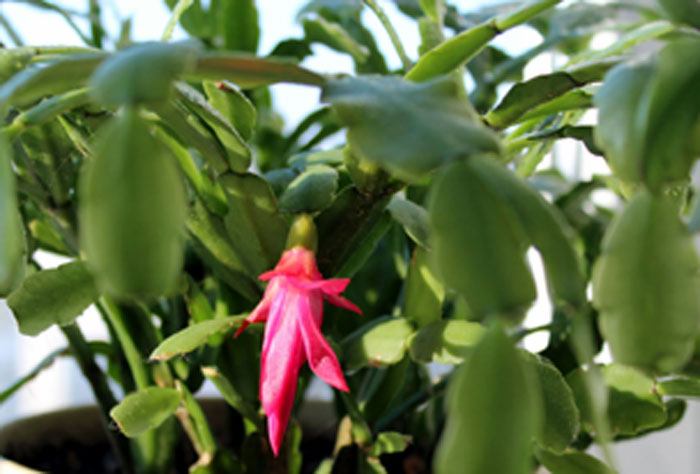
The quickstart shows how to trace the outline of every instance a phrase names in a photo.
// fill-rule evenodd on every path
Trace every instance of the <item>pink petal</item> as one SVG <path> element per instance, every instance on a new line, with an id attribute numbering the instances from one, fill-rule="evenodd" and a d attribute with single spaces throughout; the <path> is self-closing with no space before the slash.
<path id="1" fill-rule="evenodd" d="M 309 290 L 320 290 L 327 294 L 337 294 L 342 293 L 350 282 L 350 279 L 339 279 L 317 280 L 307 280 L 299 278 L 294 278 L 291 283 L 298 287 Z"/>
<path id="2" fill-rule="evenodd" d="M 278 290 L 270 308 L 270 316 L 265 330 L 260 380 L 260 397 L 263 408 L 268 418 L 268 433 L 272 449 L 276 457 L 282 443 L 295 396 L 299 369 L 304 364 L 304 353 L 296 323 L 297 318 L 295 314 L 299 305 L 299 301 L 305 298 L 293 290 Z M 281 284 L 280 289 L 287 285 Z"/>
<path id="3" fill-rule="evenodd" d="M 326 294 L 325 298 L 329 303 L 334 305 L 357 313 L 361 315 L 362 313 L 361 309 L 351 302 L 342 296 L 330 294 Z"/>
<path id="4" fill-rule="evenodd" d="M 236 339 L 248 325 L 252 323 L 264 322 L 267 321 L 270 306 L 276 292 L 276 286 L 271 283 L 266 290 L 262 299 L 241 325 L 234 335 Z"/>
<path id="5" fill-rule="evenodd" d="M 313 372 L 330 385 L 340 390 L 349 391 L 340 366 L 336 356 L 323 336 L 319 329 L 318 325 L 321 318 L 322 306 L 322 301 L 318 298 L 305 298 L 306 308 L 299 316 L 298 322 L 300 330 L 306 357 Z"/>

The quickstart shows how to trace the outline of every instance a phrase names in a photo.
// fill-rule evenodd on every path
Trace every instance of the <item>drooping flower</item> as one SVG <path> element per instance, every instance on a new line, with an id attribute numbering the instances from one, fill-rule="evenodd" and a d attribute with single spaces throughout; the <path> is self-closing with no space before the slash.
<path id="1" fill-rule="evenodd" d="M 261 364 L 259 396 L 268 421 L 268 433 L 273 453 L 277 456 L 282 442 L 294 400 L 299 371 L 307 360 L 313 372 L 328 384 L 340 390 L 349 391 L 337 358 L 320 331 L 323 317 L 323 299 L 335 305 L 361 314 L 361 309 L 340 295 L 349 283 L 350 279 L 324 279 L 317 268 L 313 252 L 301 246 L 297 246 L 284 252 L 275 269 L 260 275 L 260 279 L 269 283 L 261 301 L 246 319 L 236 334 L 240 334 L 250 323 L 267 322 L 264 333 Z"/>

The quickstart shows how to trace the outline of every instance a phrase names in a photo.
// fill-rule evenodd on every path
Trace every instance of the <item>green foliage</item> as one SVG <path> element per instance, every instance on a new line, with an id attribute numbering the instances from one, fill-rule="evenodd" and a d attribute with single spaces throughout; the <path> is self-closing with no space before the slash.
<path id="1" fill-rule="evenodd" d="M 56 324 L 70 342 L 0 394 L 1 403 L 61 356 L 72 356 L 86 375 L 105 422 L 116 421 L 121 430 L 107 430 L 124 472 L 162 473 L 188 470 L 173 464 L 182 439 L 197 454 L 189 472 L 286 472 L 381 473 L 410 469 L 450 473 L 530 473 L 538 463 L 554 474 L 615 473 L 608 443 L 671 428 L 683 417 L 687 399 L 699 398 L 698 259 L 691 239 L 700 227 L 700 205 L 689 173 L 700 153 L 698 11 L 691 1 L 659 0 L 657 9 L 628 2 L 506 2 L 463 13 L 442 0 L 393 0 L 421 35 L 418 51 L 406 51 L 392 23 L 394 10 L 375 0 L 309 0 L 298 14 L 298 37 L 282 39 L 260 57 L 260 8 L 274 8 L 252 0 L 166 0 L 171 20 L 146 43 L 132 44 L 129 19 L 113 32 L 100 0 L 89 0 L 86 10 L 68 10 L 46 1 L 28 3 L 63 17 L 86 46 L 23 46 L 9 15 L 0 17 L 0 27 L 17 47 L 0 49 L 0 286 L 23 334 L 35 335 Z M 313 374 L 304 364 L 309 345 L 291 319 L 303 316 L 307 296 L 318 328 L 327 335 L 350 393 L 336 390 L 318 430 L 305 424 L 305 393 Z M 260 406 L 261 373 L 277 377 L 276 367 L 297 367 L 293 362 L 269 359 L 284 343 L 303 368 L 279 396 L 292 412 L 278 457 L 266 437 L 280 420 Z M 290 266 L 276 273 L 276 290 L 256 310 L 267 284 L 258 277 L 276 266 L 284 249 L 300 244 L 312 249 L 324 283 L 289 277 Z M 529 258 L 533 249 L 541 256 L 552 306 L 552 322 L 536 328 L 518 326 L 537 295 Z M 282 82 L 319 90 L 322 99 L 297 123 L 286 123 L 276 107 L 297 89 L 267 87 Z M 604 160 L 615 175 L 580 178 L 576 154 L 560 153 L 559 142 L 571 137 Z M 505 53 L 491 40 L 519 24 L 536 29 L 543 41 L 517 54 Z M 232 410 L 230 416 L 208 419 L 195 394 L 206 378 L 215 385 Z M 108 325 L 109 342 L 86 341 L 75 320 L 92 302 Z M 355 73 L 334 76 L 313 56 L 326 47 L 347 56 Z M 516 348 L 531 331 L 550 335 L 548 347 L 538 355 Z M 38 269 L 38 249 L 58 253 L 72 262 L 51 270 Z M 530 78 L 533 59 L 556 53 L 553 70 Z M 600 31 L 617 35 L 608 47 L 593 50 L 589 42 Z M 275 341 L 275 312 L 282 310 L 291 330 Z M 234 436 L 220 444 L 213 428 L 232 419 Z M 617 362 L 596 366 L 594 357 L 607 343 Z M 363 316 L 351 315 L 334 293 L 342 287 L 342 295 L 360 307 Z M 235 339 L 229 335 L 245 316 L 257 321 Z M 603 446 L 604 462 L 583 452 L 592 441 Z M 390 72 L 384 56 L 400 58 L 401 70 Z M 337 439 L 315 439 L 316 433 L 331 434 L 337 419 Z M 187 41 L 168 43 L 175 31 L 186 32 Z M 436 377 L 432 363 L 447 364 L 446 374 Z M 107 375 L 128 395 L 116 398 Z M 387 33 L 396 52 L 375 41 Z M 327 357 L 314 366 L 327 377 Z M 630 201 L 617 207 L 611 193 Z"/>
<path id="2" fill-rule="evenodd" d="M 175 290 L 182 266 L 184 241 L 181 236 L 185 219 L 184 185 L 172 159 L 163 145 L 149 134 L 147 125 L 134 109 L 126 108 L 102 131 L 95 146 L 95 158 L 84 173 L 81 183 L 81 240 L 86 252 L 88 266 L 94 273 L 100 288 L 107 293 L 122 296 L 157 296 Z"/>
<path id="3" fill-rule="evenodd" d="M 530 472 L 529 461 L 531 439 L 540 427 L 541 403 L 536 394 L 534 376 L 530 367 L 525 364 L 500 325 L 496 323 L 484 336 L 451 384 L 447 404 L 449 416 L 436 453 L 434 465 L 436 473 L 483 473 L 524 474 Z"/>
<path id="4" fill-rule="evenodd" d="M 599 322 L 602 334 L 609 343 L 617 361 L 662 373 L 668 373 L 679 369 L 689 360 L 694 347 L 698 326 L 700 280 L 698 274 L 698 259 L 691 236 L 680 221 L 677 208 L 670 197 L 653 195 L 643 190 L 636 194 L 609 228 L 602 246 L 602 253 L 593 270 L 593 302 L 600 311 Z M 631 241 L 629 235 L 636 235 Z"/>
<path id="5" fill-rule="evenodd" d="M 129 437 L 134 437 L 159 426 L 176 410 L 180 403 L 181 395 L 174 389 L 158 387 L 150 387 L 127 395 L 122 402 L 111 410 L 110 414 L 119 427 L 120 431 Z"/>
<path id="6" fill-rule="evenodd" d="M 84 262 L 77 261 L 60 266 L 55 269 L 40 271 L 32 274 L 25 279 L 20 287 L 8 296 L 8 304 L 14 313 L 21 333 L 33 336 L 42 332 L 54 324 L 65 325 L 72 323 L 91 304 L 96 301 L 99 295 L 94 279 L 87 269 Z"/>

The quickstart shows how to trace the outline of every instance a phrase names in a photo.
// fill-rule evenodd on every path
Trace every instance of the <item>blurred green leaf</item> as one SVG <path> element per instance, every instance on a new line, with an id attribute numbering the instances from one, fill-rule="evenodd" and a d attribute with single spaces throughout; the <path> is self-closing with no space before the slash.
<path id="1" fill-rule="evenodd" d="M 378 434 L 372 446 L 369 454 L 374 457 L 378 457 L 383 454 L 388 454 L 399 453 L 405 450 L 411 441 L 410 437 L 397 432 L 383 432 Z"/>
<path id="2" fill-rule="evenodd" d="M 176 86 L 177 96 L 191 112 L 204 121 L 212 130 L 226 151 L 229 166 L 234 172 L 243 173 L 247 170 L 251 162 L 251 152 L 245 141 L 231 123 L 213 106 L 212 106 L 200 92 L 194 88 L 184 83 L 178 83 Z"/>
<path id="3" fill-rule="evenodd" d="M 535 454 L 539 462 L 552 474 L 614 474 L 617 472 L 607 467 L 603 462 L 588 454 L 580 451 L 570 450 L 560 454 L 555 453 L 542 449 L 538 449 Z"/>
<path id="4" fill-rule="evenodd" d="M 442 305 L 445 295 L 444 288 L 434 274 L 430 264 L 430 255 L 424 248 L 416 247 L 409 265 L 404 288 L 404 302 L 402 314 L 408 319 L 415 323 L 419 329 L 441 318 L 442 312 Z"/>
<path id="5" fill-rule="evenodd" d="M 409 344 L 409 338 L 414 331 L 413 327 L 406 319 L 387 316 L 368 323 L 355 332 L 346 337 L 342 344 L 343 364 L 347 371 L 367 366 L 382 367 L 398 363 L 403 357 Z"/>
<path id="6" fill-rule="evenodd" d="M 309 213 L 320 211 L 330 206 L 334 198 L 338 185 L 338 172 L 333 168 L 323 165 L 313 165 L 308 167 L 288 185 L 286 189 L 280 198 L 279 203 L 280 210 L 284 212 L 296 213 L 305 212 Z"/>
<path id="7" fill-rule="evenodd" d="M 224 49 L 232 51 L 244 51 L 254 54 L 257 52 L 260 34 L 258 12 L 255 4 L 255 0 L 227 0 L 221 3 L 219 11 L 211 12 L 218 17 L 223 38 L 223 45 Z"/>
<path id="8" fill-rule="evenodd" d="M 184 184 L 174 161 L 165 147 L 150 134 L 147 123 L 142 120 L 135 109 L 125 109 L 100 131 L 94 148 L 95 156 L 82 177 L 80 191 L 80 234 L 88 265 L 95 276 L 99 287 L 112 295 L 152 297 L 172 291 L 178 283 L 183 261 L 184 240 L 182 235 L 186 213 Z"/>
<path id="9" fill-rule="evenodd" d="M 387 206 L 387 209 L 398 223 L 402 225 L 406 233 L 412 240 L 426 249 L 429 249 L 429 242 L 430 226 L 428 213 L 424 208 L 413 202 L 399 196 L 394 195 Z"/>
<path id="10" fill-rule="evenodd" d="M 460 95 L 459 86 L 452 78 L 443 78 L 423 84 L 415 84 L 393 77 L 348 77 L 328 81 L 323 90 L 322 100 L 331 103 L 342 124 L 348 127 L 348 140 L 353 152 L 360 157 L 380 165 L 401 179 L 409 181 L 416 180 L 452 159 L 461 158 L 480 152 L 497 152 L 501 149 L 498 137 L 478 121 L 467 100 Z"/>
<path id="11" fill-rule="evenodd" d="M 415 361 L 427 363 L 432 362 L 447 364 L 458 364 L 464 361 L 469 350 L 473 348 L 481 339 L 485 333 L 485 329 L 481 324 L 462 320 L 442 320 L 428 324 L 415 333 L 410 342 L 410 354 Z"/>
<path id="12" fill-rule="evenodd" d="M 700 29 L 700 6 L 697 2 L 682 0 L 659 0 L 659 3 L 667 16 L 676 22 L 683 23 L 693 26 L 696 28 Z"/>
<path id="13" fill-rule="evenodd" d="M 157 387 L 153 386 L 129 394 L 117 405 L 110 411 L 110 415 L 118 425 L 121 432 L 128 437 L 135 437 L 149 430 L 160 426 L 180 405 L 181 397 L 177 390 L 170 388 Z"/>
<path id="14" fill-rule="evenodd" d="M 498 105 L 485 116 L 485 120 L 492 126 L 498 129 L 502 129 L 513 123 L 520 118 L 527 112 L 560 96 L 567 92 L 580 87 L 588 83 L 600 80 L 608 70 L 620 62 L 620 59 L 614 58 L 585 64 L 569 69 L 535 77 L 527 81 L 516 84 L 508 92 Z"/>
<path id="15" fill-rule="evenodd" d="M 429 206 L 432 228 L 432 246 L 439 275 L 446 287 L 453 288 L 464 297 L 473 314 L 479 317 L 494 314 L 518 322 L 524 315 L 524 311 L 535 298 L 536 292 L 532 276 L 525 260 L 525 252 L 530 243 L 530 238 L 517 211 L 494 183 L 493 170 L 488 169 L 488 157 L 473 157 L 465 162 L 458 161 L 442 168 L 432 184 Z"/>
<path id="16" fill-rule="evenodd" d="M 71 323 L 91 304 L 97 300 L 100 295 L 96 287 L 93 277 L 87 270 L 83 261 L 77 261 L 62 265 L 55 269 L 45 270 L 34 273 L 25 279 L 20 287 L 8 296 L 8 303 L 14 314 L 22 334 L 34 336 L 42 332 L 53 324 L 64 325 Z"/>
<path id="17" fill-rule="evenodd" d="M 249 270 L 249 274 L 256 276 L 272 267 L 277 260 L 284 247 L 287 231 L 287 225 L 279 213 L 275 197 L 268 183 L 262 178 L 256 175 L 248 173 L 243 175 L 228 173 L 219 178 L 227 198 L 229 206 L 229 212 L 224 219 L 224 224 L 229 235 L 231 244 L 237 249 L 237 254 Z"/>
<path id="18" fill-rule="evenodd" d="M 595 264 L 592 274 L 593 304 L 599 311 L 599 325 L 616 361 L 650 370 L 658 374 L 672 373 L 683 367 L 690 360 L 698 331 L 697 316 L 700 311 L 700 264 L 692 237 L 680 219 L 677 206 L 669 196 L 655 195 L 644 189 L 638 191 L 622 211 L 609 226 L 602 244 L 602 252 Z"/>
<path id="19" fill-rule="evenodd" d="M 149 357 L 152 360 L 167 360 L 173 357 L 187 353 L 206 343 L 209 338 L 214 335 L 220 333 L 225 332 L 236 326 L 240 325 L 246 316 L 230 316 L 230 317 L 214 319 L 194 324 L 168 337 L 155 348 Z"/>
<path id="20" fill-rule="evenodd" d="M 436 474 L 481 474 L 488 473 L 511 474 L 523 474 L 531 471 L 531 442 L 541 423 L 541 411 L 533 373 L 520 356 L 500 324 L 492 326 L 471 353 L 466 363 L 451 381 L 448 389 L 446 425 L 435 454 L 434 467 Z"/>
<path id="21" fill-rule="evenodd" d="M 203 79 L 217 81 L 228 80 L 240 87 L 246 89 L 282 82 L 319 86 L 323 85 L 325 81 L 322 76 L 283 59 L 259 58 L 243 55 L 210 53 L 199 57 L 193 71 L 187 77 L 193 79 Z"/>
<path id="22" fill-rule="evenodd" d="M 95 51 L 94 53 L 77 54 L 65 59 L 61 59 L 39 67 L 30 67 L 14 75 L 0 86 L 0 105 L 5 104 L 24 106 L 31 104 L 40 98 L 44 96 L 57 94 L 85 86 L 93 72 L 107 56 L 103 53 Z"/>
<path id="23" fill-rule="evenodd" d="M 481 24 L 460 33 L 434 48 L 421 57 L 415 65 L 406 75 L 406 79 L 419 82 L 425 81 L 450 72 L 463 65 L 483 48 L 494 37 L 506 30 L 527 21 L 539 13 L 557 4 L 561 0 L 537 0 L 524 3 L 519 9 L 496 17 L 486 23 Z"/>
<path id="24" fill-rule="evenodd" d="M 172 93 L 174 80 L 184 73 L 193 68 L 200 48 L 194 43 L 187 42 L 173 43 L 158 43 L 154 42 L 132 46 L 109 57 L 97 68 L 90 79 L 91 93 L 98 102 L 107 105 L 124 105 L 160 102 L 167 100 Z"/>
<path id="25" fill-rule="evenodd" d="M 673 376 L 673 377 L 662 380 L 657 383 L 656 390 L 661 395 L 692 398 L 700 398 L 700 378 L 685 376 Z"/>
<path id="26" fill-rule="evenodd" d="M 236 87 L 226 81 L 215 83 L 208 81 L 204 81 L 203 86 L 210 103 L 215 108 L 233 125 L 243 139 L 247 141 L 251 139 L 255 127 L 257 116 L 257 112 L 254 106 L 248 98 Z"/>
<path id="27" fill-rule="evenodd" d="M 563 376 L 552 363 L 538 356 L 523 350 L 520 354 L 536 375 L 541 392 L 544 410 L 544 422 L 536 437 L 540 446 L 556 453 L 562 453 L 572 442 L 579 433 L 579 413 L 572 390 L 567 384 Z"/>
<path id="28" fill-rule="evenodd" d="M 310 42 L 315 42 L 323 44 L 337 51 L 348 54 L 356 61 L 360 63 L 367 61 L 369 54 L 368 49 L 363 45 L 355 41 L 340 25 L 326 21 L 323 17 L 319 17 L 312 19 L 304 19 L 302 23 L 306 39 Z"/>
<path id="29" fill-rule="evenodd" d="M 18 210 L 18 205 L 15 184 L 15 178 L 12 166 L 12 153 L 5 134 L 0 134 L 0 230 L 0 280 L 0 296 L 5 296 L 17 287 L 24 275 L 24 255 L 26 251 L 26 245 L 23 233 L 22 220 Z"/>

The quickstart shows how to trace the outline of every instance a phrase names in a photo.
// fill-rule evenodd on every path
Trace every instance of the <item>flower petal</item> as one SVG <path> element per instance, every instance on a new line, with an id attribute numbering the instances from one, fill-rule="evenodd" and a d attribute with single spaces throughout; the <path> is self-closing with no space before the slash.
<path id="1" fill-rule="evenodd" d="M 342 293 L 350 282 L 350 279 L 338 279 L 316 280 L 307 280 L 299 278 L 292 279 L 292 281 L 295 286 L 308 290 L 320 290 L 327 294 L 337 294 Z"/>
<path id="2" fill-rule="evenodd" d="M 349 391 L 340 366 L 336 356 L 323 336 L 319 328 L 319 322 L 322 316 L 322 302 L 320 298 L 309 298 L 305 300 L 308 307 L 308 311 L 302 311 L 298 320 L 300 330 L 306 357 L 313 372 L 330 385 L 340 390 Z"/>
<path id="3" fill-rule="evenodd" d="M 334 305 L 357 313 L 361 315 L 362 313 L 361 309 L 351 302 L 345 298 L 339 295 L 327 294 L 326 293 L 325 298 L 329 303 Z"/>
<path id="4" fill-rule="evenodd" d="M 295 396 L 298 374 L 299 370 L 305 361 L 304 352 L 296 322 L 299 303 L 305 297 L 298 292 L 288 288 L 279 290 L 276 294 L 270 308 L 270 316 L 265 330 L 260 379 L 260 397 L 263 408 L 268 418 L 268 432 L 272 449 L 276 457 L 282 443 Z M 282 283 L 279 288 L 286 288 Z"/>
<path id="5" fill-rule="evenodd" d="M 275 294 L 276 294 L 277 285 L 271 282 L 264 294 L 262 299 L 241 325 L 234 335 L 236 339 L 240 334 L 249 324 L 267 321 L 270 307 Z"/>

